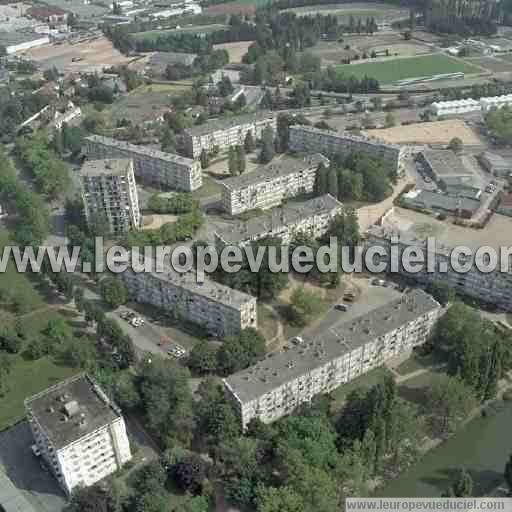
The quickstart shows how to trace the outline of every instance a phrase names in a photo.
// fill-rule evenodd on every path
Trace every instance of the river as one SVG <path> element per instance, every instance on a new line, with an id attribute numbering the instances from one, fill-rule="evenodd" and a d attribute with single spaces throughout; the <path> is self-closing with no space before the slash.
<path id="1" fill-rule="evenodd" d="M 480 417 L 471 421 L 451 438 L 425 455 L 420 461 L 401 476 L 385 485 L 377 494 L 378 496 L 395 497 L 421 497 L 440 496 L 453 480 L 460 466 L 464 466 L 473 477 L 474 485 L 473 494 L 478 497 L 488 493 L 502 482 L 505 464 L 512 452 L 512 402 L 499 403 L 496 409 L 496 413 L 484 418 Z"/>

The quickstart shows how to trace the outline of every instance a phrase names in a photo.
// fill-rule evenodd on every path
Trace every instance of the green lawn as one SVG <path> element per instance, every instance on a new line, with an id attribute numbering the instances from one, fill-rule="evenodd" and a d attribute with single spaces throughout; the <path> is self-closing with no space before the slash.
<path id="1" fill-rule="evenodd" d="M 198 26 L 184 27 L 179 29 L 157 30 L 148 31 L 144 32 L 140 32 L 132 34 L 132 37 L 136 40 L 152 40 L 156 39 L 161 36 L 166 35 L 178 35 L 183 33 L 194 34 L 207 34 L 227 28 L 227 26 L 222 24 L 212 24 L 210 25 L 204 25 Z"/>
<path id="2" fill-rule="evenodd" d="M 208 176 L 203 176 L 202 186 L 197 190 L 193 191 L 192 194 L 196 199 L 200 199 L 212 196 L 221 193 L 222 188 L 220 184 L 218 183 L 212 178 Z"/>
<path id="3" fill-rule="evenodd" d="M 466 62 L 461 61 L 442 54 L 431 55 L 406 58 L 393 59 L 377 62 L 367 62 L 360 64 L 348 64 L 337 66 L 338 72 L 348 75 L 353 75 L 358 78 L 371 77 L 376 79 L 382 84 L 392 83 L 402 79 L 429 76 L 439 74 L 459 72 L 469 73 L 477 73 L 482 70 Z"/>

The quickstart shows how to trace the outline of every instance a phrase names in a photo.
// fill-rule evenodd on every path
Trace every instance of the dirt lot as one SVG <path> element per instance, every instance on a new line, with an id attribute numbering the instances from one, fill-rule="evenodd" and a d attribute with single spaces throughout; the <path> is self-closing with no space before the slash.
<path id="1" fill-rule="evenodd" d="M 512 71 L 512 62 L 508 61 L 495 57 L 479 57 L 477 58 L 472 58 L 464 59 L 468 62 L 480 66 L 493 72 L 503 72 Z"/>
<path id="2" fill-rule="evenodd" d="M 160 215 L 154 214 L 156 215 L 147 215 L 143 217 L 143 223 L 142 230 L 153 230 L 161 228 L 164 224 L 169 223 L 175 223 L 178 217 L 175 215 Z"/>
<path id="3" fill-rule="evenodd" d="M 253 42 L 254 41 L 244 41 L 240 42 L 228 43 L 214 45 L 214 49 L 224 49 L 228 51 L 230 63 L 241 63 L 243 55 L 248 52 L 246 51 Z"/>
<path id="4" fill-rule="evenodd" d="M 26 55 L 37 62 L 41 62 L 44 68 L 49 68 L 56 66 L 59 70 L 67 73 L 74 72 L 89 72 L 100 71 L 104 68 L 114 65 L 129 63 L 132 59 L 124 56 L 113 47 L 111 42 L 105 36 L 94 40 L 90 40 L 75 44 L 66 43 L 49 45 L 33 49 L 27 51 Z"/>
<path id="5" fill-rule="evenodd" d="M 230 14 L 234 13 L 249 14 L 255 14 L 257 5 L 252 4 L 248 4 L 241 2 L 234 1 L 236 2 L 229 2 L 221 4 L 213 5 L 209 6 L 204 12 L 209 13 L 225 13 Z"/>
<path id="6" fill-rule="evenodd" d="M 473 131 L 461 120 L 445 120 L 425 123 L 421 123 L 384 129 L 368 130 L 363 133 L 377 137 L 391 143 L 417 143 L 440 144 L 445 144 L 455 137 L 460 138 L 465 145 L 480 145 L 481 142 Z"/>

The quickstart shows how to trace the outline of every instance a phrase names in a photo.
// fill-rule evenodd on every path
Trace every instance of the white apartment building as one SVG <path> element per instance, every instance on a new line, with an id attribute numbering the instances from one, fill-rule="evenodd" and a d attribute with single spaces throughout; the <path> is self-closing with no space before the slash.
<path id="1" fill-rule="evenodd" d="M 112 158 L 129 158 L 133 160 L 135 175 L 146 183 L 151 184 L 163 189 L 171 189 L 190 192 L 200 188 L 202 184 L 202 173 L 200 163 L 196 161 L 173 154 L 160 151 L 97 135 L 92 135 L 85 138 L 82 152 L 91 159 Z"/>
<path id="2" fill-rule="evenodd" d="M 460 100 L 444 101 L 436 102 L 432 103 L 431 108 L 435 115 L 440 116 L 448 115 L 463 114 L 473 112 L 479 112 L 482 108 L 480 102 L 476 100 L 470 98 Z"/>
<path id="3" fill-rule="evenodd" d="M 328 130 L 323 130 L 309 126 L 297 125 L 292 125 L 289 129 L 290 138 L 289 141 L 289 149 L 293 152 L 304 152 L 315 153 L 319 152 L 328 156 L 335 155 L 340 155 L 347 156 L 353 152 L 365 153 L 372 156 L 381 158 L 392 169 L 397 171 L 401 168 L 402 160 L 404 153 L 401 147 L 397 145 L 384 142 L 378 139 L 350 134 L 345 132 L 340 133 Z"/>
<path id="4" fill-rule="evenodd" d="M 86 219 L 89 224 L 98 214 L 103 215 L 108 222 L 112 234 L 122 234 L 133 228 L 140 228 L 141 221 L 136 184 L 134 174 L 133 161 L 128 159 L 87 160 L 82 167 L 80 174 L 81 190 Z"/>
<path id="5" fill-rule="evenodd" d="M 198 158 L 201 154 L 203 150 L 211 151 L 215 146 L 222 150 L 235 145 L 242 145 L 248 132 L 252 132 L 254 140 L 261 138 L 263 130 L 268 127 L 272 128 L 275 132 L 277 128 L 277 118 L 276 114 L 269 112 L 258 112 L 224 119 L 220 119 L 186 129 L 178 141 L 180 150 L 184 154 L 192 158 Z"/>
<path id="6" fill-rule="evenodd" d="M 338 387 L 383 364 L 386 360 L 408 352 L 414 347 L 423 344 L 428 338 L 442 310 L 440 304 L 422 290 L 412 290 L 401 297 L 350 321 L 341 321 L 326 330 L 304 338 L 302 343 L 262 361 L 223 380 L 227 392 L 238 412 L 244 430 L 252 419 L 257 418 L 266 423 L 274 421 L 292 412 L 301 404 L 309 402 L 317 395 L 331 392 Z"/>
<path id="7" fill-rule="evenodd" d="M 268 212 L 215 233 L 216 243 L 220 246 L 232 245 L 245 246 L 255 241 L 270 237 L 281 239 L 283 244 L 289 244 L 295 234 L 301 233 L 312 237 L 316 239 L 325 234 L 334 218 L 342 211 L 343 205 L 329 193 L 306 201 L 290 203 L 274 209 Z"/>
<path id="8" fill-rule="evenodd" d="M 86 487 L 92 485 L 118 470 L 132 458 L 124 420 L 118 407 L 108 398 L 97 384 L 87 374 L 80 374 L 55 385 L 25 400 L 27 415 L 36 445 L 46 463 L 68 496 L 77 487 Z"/>
<path id="9" fill-rule="evenodd" d="M 365 234 L 367 247 L 376 246 L 384 248 L 387 255 L 380 259 L 389 265 L 391 261 L 391 245 L 397 247 L 398 264 L 405 249 L 409 247 L 418 247 L 429 260 L 435 263 L 434 271 L 429 272 L 426 263 L 421 271 L 412 273 L 405 270 L 401 264 L 397 266 L 401 274 L 421 284 L 443 282 L 459 293 L 512 312 L 512 263 L 505 261 L 505 269 L 502 273 L 499 260 L 496 270 L 484 273 L 475 266 L 475 255 L 480 247 L 486 246 L 495 250 L 499 257 L 501 246 L 510 246 L 510 233 L 512 233 L 512 218 L 502 215 L 495 214 L 483 229 L 475 229 L 437 220 L 427 215 L 394 207 L 383 216 L 380 225 L 371 226 Z M 460 246 L 468 247 L 473 255 L 460 261 L 468 265 L 468 271 L 463 273 L 456 272 L 451 265 L 451 254 L 453 249 Z M 427 244 L 427 237 L 435 238 L 435 246 L 431 251 Z M 480 261 L 485 261 L 485 257 L 481 256 Z M 440 271 L 443 267 L 447 268 L 445 272 Z"/>
<path id="10" fill-rule="evenodd" d="M 224 210 L 231 215 L 237 215 L 245 211 L 253 209 L 267 209 L 281 204 L 283 200 L 313 191 L 318 167 L 321 163 L 328 168 L 330 164 L 329 159 L 320 154 L 316 154 L 302 158 L 293 158 L 287 157 L 268 164 L 248 173 L 222 181 L 222 205 Z"/>
<path id="11" fill-rule="evenodd" d="M 492 97 L 485 97 L 480 99 L 480 103 L 483 113 L 487 112 L 493 108 L 501 108 L 505 106 L 509 106 L 512 105 L 512 93 L 507 95 L 498 96 Z"/>
<path id="12" fill-rule="evenodd" d="M 215 336 L 224 337 L 237 334 L 242 330 L 249 327 L 257 328 L 257 299 L 250 295 L 230 288 L 207 278 L 202 282 L 198 282 L 195 272 L 179 273 L 165 265 L 161 272 L 157 272 L 157 267 L 153 266 L 153 272 L 137 272 L 131 267 L 118 275 L 126 285 L 130 299 L 136 302 L 150 304 L 167 311 L 176 318 L 183 319 L 203 327 L 207 332 Z"/>

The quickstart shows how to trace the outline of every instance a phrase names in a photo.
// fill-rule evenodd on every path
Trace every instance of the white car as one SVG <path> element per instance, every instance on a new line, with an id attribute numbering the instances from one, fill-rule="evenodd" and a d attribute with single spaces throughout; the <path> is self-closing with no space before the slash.
<path id="1" fill-rule="evenodd" d="M 295 345 L 299 345 L 304 343 L 304 339 L 303 338 L 299 336 L 296 336 L 291 339 L 291 343 L 293 343 Z"/>

